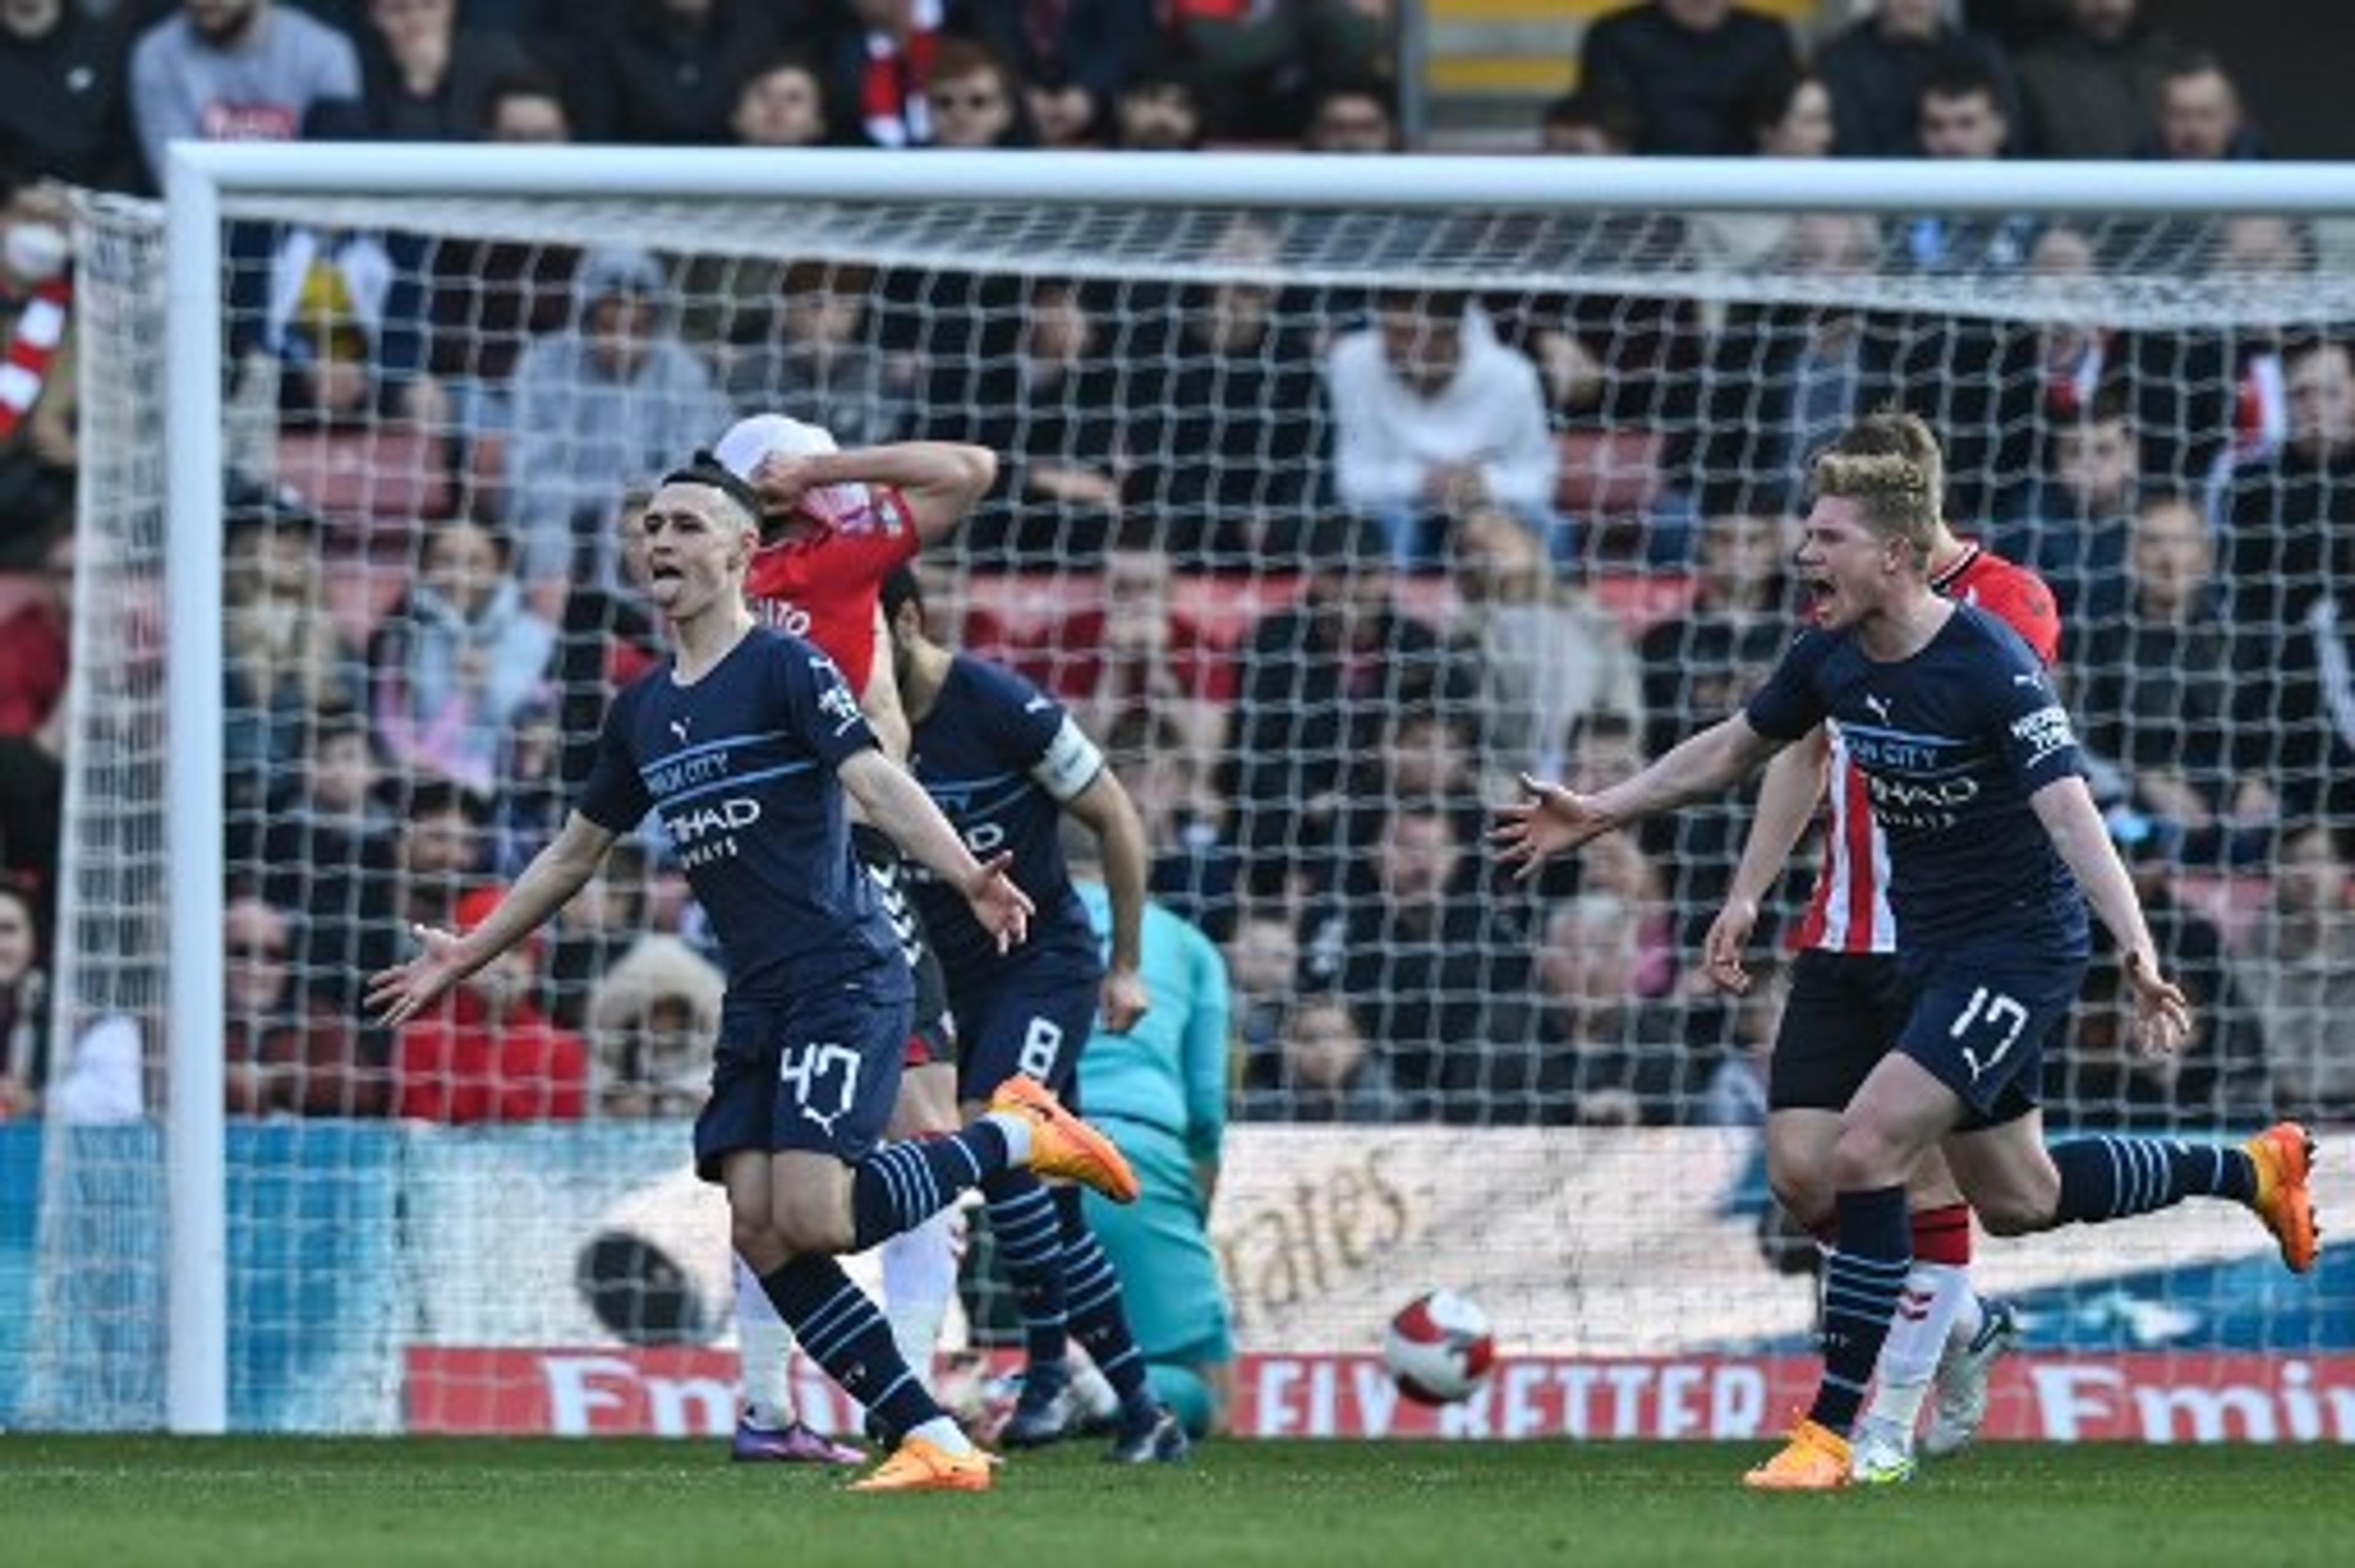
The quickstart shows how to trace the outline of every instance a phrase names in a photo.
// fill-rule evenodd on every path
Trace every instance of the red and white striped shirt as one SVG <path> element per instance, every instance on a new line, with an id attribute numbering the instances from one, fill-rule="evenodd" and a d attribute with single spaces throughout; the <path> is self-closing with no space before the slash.
<path id="1" fill-rule="evenodd" d="M 1816 884 L 1797 930 L 1796 946 L 1848 954 L 1891 954 L 1896 950 L 1896 924 L 1886 893 L 1890 867 L 1888 843 L 1870 813 L 1864 777 L 1850 758 L 1837 723 L 1828 725 L 1830 763 L 1826 847 Z M 1932 579 L 1933 591 L 1987 611 L 2008 623 L 2048 667 L 2057 662 L 2062 630 L 2052 592 L 2038 574 L 1969 543 L 1961 556 Z"/>

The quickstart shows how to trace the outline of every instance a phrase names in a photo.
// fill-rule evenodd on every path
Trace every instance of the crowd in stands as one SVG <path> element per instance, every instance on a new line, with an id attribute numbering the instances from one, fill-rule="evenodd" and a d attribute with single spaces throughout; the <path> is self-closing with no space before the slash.
<path id="1" fill-rule="evenodd" d="M 2325 323 L 2156 329 L 1819 304 L 1732 304 L 1408 284 L 1305 288 L 1279 276 L 1280 221 L 1237 220 L 1218 247 L 1231 278 L 1188 283 L 699 255 L 275 225 L 232 233 L 233 461 L 225 570 L 231 1110 L 473 1122 L 677 1115 L 692 1106 L 721 983 L 696 912 L 659 842 L 630 843 L 538 944 L 479 975 L 440 1013 L 388 1036 L 357 1014 L 357 981 L 398 955 L 409 924 L 465 925 L 559 826 L 606 696 L 659 656 L 631 548 L 645 483 L 743 411 L 782 409 L 851 444 L 918 437 L 975 441 L 1003 454 L 1003 482 L 927 581 L 934 634 L 1015 664 L 1069 703 L 1114 758 L 1150 829 L 1155 894 L 1226 944 L 1233 984 L 1238 1109 L 1267 1119 L 1607 1125 L 1757 1120 L 1778 985 L 1736 1005 L 1705 996 L 1689 961 L 1726 884 L 1747 818 L 1735 800 L 1606 838 L 1524 891 L 1491 874 L 1485 813 L 1523 771 L 1598 787 L 1736 706 L 1781 652 L 1797 613 L 1785 570 L 1805 453 L 1857 412 L 1900 402 L 1947 435 L 1957 525 L 2050 577 L 2069 624 L 2063 671 L 2104 800 L 2202 1025 L 2177 1064 L 2134 1056 L 2107 966 L 2051 1076 L 2056 1115 L 2159 1126 L 2355 1115 L 2355 803 L 2328 787 L 2355 771 L 2355 336 Z M 69 229 L 50 180 L 143 192 L 170 136 L 784 145 L 1401 148 L 1386 70 L 1390 0 L 1266 5 L 1202 0 L 188 0 L 180 5 L 0 0 L 0 331 L 11 337 L 0 410 L 0 1115 L 143 1104 L 137 1043 L 48 1040 L 43 936 L 54 928 L 77 464 Z M 1938 0 L 1884 0 L 1802 59 L 1783 25 L 1715 0 L 1655 0 L 1590 28 L 1579 91 L 1549 108 L 1530 144 L 1550 155 L 2255 157 L 2259 137 L 2218 60 L 2159 36 L 2130 0 L 2067 0 L 2031 42 L 1965 31 Z M 1644 250 L 1668 269 L 2060 281 L 2120 264 L 2196 279 L 2305 278 L 2323 264 L 2313 229 L 2262 217 L 2134 231 L 2021 216 L 1694 218 L 1585 237 Z"/>

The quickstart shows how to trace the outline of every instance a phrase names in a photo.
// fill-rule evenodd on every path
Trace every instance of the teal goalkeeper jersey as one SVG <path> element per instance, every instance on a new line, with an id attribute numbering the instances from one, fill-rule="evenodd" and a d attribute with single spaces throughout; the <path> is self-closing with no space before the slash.
<path id="1" fill-rule="evenodd" d="M 1119 1036 L 1096 1028 L 1080 1058 L 1081 1105 L 1088 1115 L 1110 1115 L 1158 1128 L 1180 1139 L 1196 1161 L 1218 1160 L 1226 1116 L 1230 1002 L 1227 965 L 1214 944 L 1199 929 L 1156 902 L 1146 902 L 1141 944 L 1143 976 L 1150 1003 L 1149 1012 L 1133 1032 Z M 1091 880 L 1075 883 L 1101 947 L 1109 941 L 1109 899 L 1101 883 Z"/>

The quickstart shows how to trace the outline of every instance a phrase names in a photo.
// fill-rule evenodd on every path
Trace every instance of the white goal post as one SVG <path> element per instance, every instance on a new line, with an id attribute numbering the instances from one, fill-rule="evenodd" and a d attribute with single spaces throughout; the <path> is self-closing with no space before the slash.
<path id="1" fill-rule="evenodd" d="M 1167 209 L 1478 214 L 1614 212 L 2098 213 L 2115 216 L 2242 213 L 2325 218 L 2355 216 L 2355 168 L 2306 165 L 2162 165 L 1398 157 L 1369 159 L 1266 155 L 1148 156 L 1052 153 L 893 154 L 450 146 L 178 144 L 167 155 L 164 229 L 167 265 L 165 417 L 168 743 L 164 747 L 168 927 L 168 1424 L 174 1433 L 220 1433 L 229 1424 L 222 999 L 219 952 L 224 912 L 222 675 L 224 222 L 240 215 L 322 211 L 349 222 L 375 203 L 572 200 L 621 208 L 634 198 L 709 204 L 715 231 L 765 210 L 815 203 L 978 204 L 1000 209 L 1104 208 L 1147 234 Z"/>

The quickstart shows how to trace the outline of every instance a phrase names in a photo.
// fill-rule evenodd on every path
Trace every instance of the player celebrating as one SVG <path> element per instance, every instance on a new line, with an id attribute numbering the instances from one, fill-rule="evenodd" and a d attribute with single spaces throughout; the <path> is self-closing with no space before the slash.
<path id="1" fill-rule="evenodd" d="M 1803 634 L 1746 709 L 1682 742 L 1636 775 L 1589 797 L 1525 779 L 1528 799 L 1504 806 L 1493 840 L 1521 874 L 1605 831 L 1724 788 L 1829 718 L 1838 723 L 1889 842 L 1900 958 L 1913 1004 L 1895 1042 L 1843 1111 L 1832 1157 L 1837 1243 L 1825 1266 L 1822 1382 L 1785 1447 L 1744 1477 L 1758 1489 L 1825 1490 L 1849 1483 L 1849 1435 L 1911 1264 L 1905 1183 L 1942 1138 L 1950 1168 L 1993 1232 L 2014 1235 L 2155 1211 L 2198 1194 L 2241 1200 L 2263 1219 L 2294 1273 L 2312 1268 L 2318 1242 L 2308 1179 L 2314 1148 L 2303 1127 L 2281 1123 L 2238 1149 L 2160 1139 L 2093 1136 L 2045 1148 L 2036 1096 L 2045 1043 L 2064 1025 L 2089 961 L 2088 898 L 2124 954 L 2141 1047 L 2160 1055 L 2179 1048 L 2190 1023 L 2183 994 L 2164 976 L 2135 891 L 2086 787 L 2071 725 L 2033 655 L 1997 617 L 1934 594 L 1926 575 L 1940 500 L 1926 465 L 1894 451 L 1878 415 L 1860 422 L 1814 461 L 1815 500 L 1796 561 L 1818 594 L 1819 628 Z"/>
<path id="2" fill-rule="evenodd" d="M 908 773 L 883 756 L 837 669 L 808 642 L 755 625 L 743 584 L 759 530 L 757 497 L 705 453 L 659 487 L 643 517 L 650 597 L 667 621 L 672 654 L 614 699 L 576 811 L 484 922 L 464 937 L 421 927 L 421 955 L 371 978 L 368 1001 L 397 1026 L 534 931 L 589 880 L 614 839 L 655 811 L 724 949 L 730 976 L 710 1098 L 696 1123 L 697 1169 L 727 1190 L 734 1244 L 807 1353 L 856 1399 L 884 1415 L 905 1440 L 859 1490 L 986 1490 L 992 1469 L 908 1370 L 874 1306 L 842 1273 L 835 1254 L 868 1247 L 942 1209 L 962 1189 L 1013 1168 L 1063 1176 L 1133 1199 L 1135 1180 L 1116 1150 L 1036 1083 L 1010 1079 L 992 1097 L 989 1115 L 953 1138 L 878 1147 L 896 1091 L 913 987 L 896 941 L 848 848 L 844 792 L 960 894 L 971 920 L 1001 949 L 1023 939 L 1033 906 L 1008 876 L 1009 856 L 977 862 Z"/>
<path id="3" fill-rule="evenodd" d="M 902 568 L 883 590 L 900 690 L 911 722 L 911 768 L 969 845 L 1012 855 L 1015 873 L 1041 902 L 1035 937 L 1018 954 L 1005 956 L 949 884 L 919 876 L 912 885 L 941 957 L 961 1039 L 960 1096 L 971 1115 L 996 1078 L 1018 1072 L 1067 1093 L 1095 1016 L 1117 1034 L 1145 1016 L 1149 997 L 1140 974 L 1140 932 L 1147 873 L 1145 832 L 1131 800 L 1098 750 L 1056 701 L 1011 672 L 936 644 L 925 634 L 922 596 L 912 573 Z M 1069 1430 L 1067 1339 L 1073 1329 L 1121 1404 L 1111 1457 L 1125 1462 L 1178 1461 L 1188 1450 L 1183 1428 L 1155 1397 L 1123 1309 L 1119 1283 L 1085 1220 L 1077 1189 L 1049 1190 L 1030 1173 L 1007 1170 L 982 1184 L 994 1237 L 1025 1317 L 1027 1362 L 1018 1400 L 996 1436 L 1009 1447 L 1056 1442 Z M 1064 814 L 1092 832 L 1100 847 L 1111 910 L 1108 961 L 1071 883 L 1059 838 Z"/>
<path id="4" fill-rule="evenodd" d="M 1888 842 L 1870 809 L 1867 781 L 1834 726 L 1824 725 L 1768 763 L 1740 865 L 1705 944 L 1706 973 L 1722 989 L 1742 995 L 1751 983 L 1740 957 L 1765 895 L 1806 827 L 1829 776 L 1830 819 L 1823 861 L 1798 932 L 1799 953 L 1770 1063 L 1765 1137 L 1769 1179 L 1783 1208 L 1805 1228 L 1828 1240 L 1832 1216 L 1831 1163 L 1841 1112 L 1902 1029 L 1905 1014 L 1886 884 Z M 1935 1374 L 1939 1399 L 1924 1446 L 1933 1456 L 1954 1453 L 1971 1439 L 1984 1416 L 1990 1370 L 2016 1332 L 2009 1307 L 1979 1300 L 1969 1288 L 1971 1217 L 1938 1150 L 1926 1153 L 1910 1186 L 1913 1266 L 1856 1443 L 1857 1478 L 1889 1483 L 1911 1477 L 1915 1420 Z M 2058 659 L 2061 629 L 2051 593 L 2039 576 L 1955 537 L 1941 517 L 1931 531 L 1927 573 L 1933 592 L 1984 609 L 2006 621 L 2049 669 Z M 1921 465 L 1933 496 L 1944 495 L 1944 463 L 1934 436 L 1917 418 L 1891 414 L 1866 421 L 1849 445 L 1882 434 L 1888 451 Z"/>
<path id="5" fill-rule="evenodd" d="M 905 763 L 907 730 L 879 606 L 879 587 L 890 571 L 950 534 L 994 480 L 997 464 L 987 449 L 954 443 L 913 442 L 839 453 L 827 431 L 779 415 L 755 415 L 732 424 L 714 448 L 718 460 L 761 496 L 763 545 L 747 572 L 755 614 L 818 645 L 845 674 L 886 756 Z M 916 980 L 916 1009 L 890 1137 L 936 1136 L 958 1129 L 954 1033 L 939 965 L 903 891 L 900 855 L 888 837 L 854 816 L 851 842 L 877 887 Z M 731 1452 L 739 1459 L 837 1462 L 858 1454 L 822 1438 L 797 1419 L 787 1385 L 789 1348 L 764 1296 L 740 1259 L 736 1301 L 743 1400 Z M 929 1387 L 934 1348 L 955 1286 L 958 1213 L 952 1208 L 884 1243 L 881 1254 L 885 1310 L 902 1356 Z"/>

